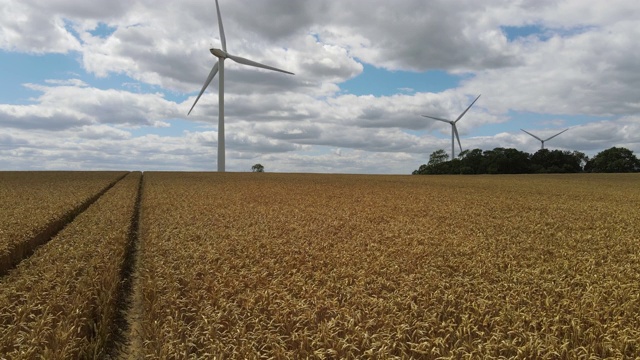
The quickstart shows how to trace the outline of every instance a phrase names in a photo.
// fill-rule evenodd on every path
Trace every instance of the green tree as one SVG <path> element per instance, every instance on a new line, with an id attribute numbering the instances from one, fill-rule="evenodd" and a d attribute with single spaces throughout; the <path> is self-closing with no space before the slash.
<path id="1" fill-rule="evenodd" d="M 492 150 L 484 151 L 483 154 L 486 166 L 486 172 L 490 174 L 518 174 L 531 172 L 529 154 L 512 148 L 496 148 Z"/>
<path id="2" fill-rule="evenodd" d="M 584 171 L 583 170 L 589 160 L 588 156 L 584 153 L 579 151 L 573 151 L 573 155 L 578 161 L 580 167 L 580 171 Z"/>
<path id="3" fill-rule="evenodd" d="M 589 160 L 585 166 L 585 171 L 592 172 L 619 173 L 634 172 L 640 171 L 640 160 L 635 156 L 631 150 L 624 148 L 612 147 L 612 148 L 604 150 L 593 157 L 593 159 Z"/>
<path id="4" fill-rule="evenodd" d="M 434 152 L 430 155 L 428 164 L 424 164 L 419 167 L 420 168 L 412 172 L 413 175 L 436 174 L 447 174 L 451 171 L 448 160 L 449 156 L 443 149 L 441 149 Z"/>
<path id="5" fill-rule="evenodd" d="M 264 172 L 264 166 L 260 164 L 256 164 L 251 167 L 252 172 Z"/>
<path id="6" fill-rule="evenodd" d="M 428 166 L 432 166 L 435 165 L 448 161 L 449 157 L 449 156 L 444 149 L 439 149 L 431 154 L 429 158 Z"/>
<path id="7" fill-rule="evenodd" d="M 422 164 L 419 168 L 419 169 L 413 171 L 412 174 L 413 175 L 419 175 L 426 174 L 428 169 L 428 167 L 426 164 Z"/>
<path id="8" fill-rule="evenodd" d="M 571 173 L 582 172 L 583 164 L 587 158 L 585 154 L 578 151 L 572 152 L 568 151 L 542 149 L 530 156 L 531 162 L 531 168 L 533 173 Z"/>
<path id="9" fill-rule="evenodd" d="M 477 148 L 472 150 L 466 150 L 462 151 L 459 155 L 461 161 L 460 174 L 482 174 L 486 172 L 485 162 L 483 156 L 483 151 Z"/>

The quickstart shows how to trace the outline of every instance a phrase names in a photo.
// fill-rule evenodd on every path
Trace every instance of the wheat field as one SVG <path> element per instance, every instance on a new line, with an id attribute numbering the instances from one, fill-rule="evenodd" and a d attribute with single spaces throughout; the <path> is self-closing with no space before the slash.
<path id="1" fill-rule="evenodd" d="M 130 237 L 133 214 L 141 178 L 141 172 L 128 174 L 87 209 L 79 215 L 52 239 L 43 245 L 0 280 L 0 356 L 9 359 L 60 359 L 97 358 L 106 354 L 106 345 L 117 331 L 115 320 L 119 311 L 119 296 L 123 264 Z"/>
<path id="2" fill-rule="evenodd" d="M 197 358 L 211 354 L 232 358 L 429 358 L 492 357 L 549 358 L 632 357 L 640 352 L 640 250 L 640 189 L 637 176 L 553 176 L 441 177 L 244 174 L 175 174 L 146 173 L 142 206 L 139 273 L 141 353 L 153 357 L 173 356 Z"/>
<path id="3" fill-rule="evenodd" d="M 60 228 L 88 206 L 98 196 L 126 174 L 126 172 L 69 172 L 44 171 L 40 172 L 0 172 L 0 197 L 2 204 L 0 211 L 0 276 L 26 256 L 37 246 L 45 242 L 47 238 L 55 234 Z"/>
<path id="4" fill-rule="evenodd" d="M 640 350 L 640 175 L 612 174 L 481 176 L 391 176 L 229 173 L 143 173 L 138 215 L 123 214 L 136 229 L 134 256 L 130 256 L 133 281 L 126 304 L 120 306 L 128 324 L 105 327 L 119 333 L 117 344 L 88 340 L 90 353 L 112 358 L 323 359 L 456 359 L 507 358 L 572 359 L 637 358 Z M 2 280 L 2 297 L 21 297 L 5 287 L 25 265 L 21 264 Z M 4 315 L 2 326 L 22 326 Z M 66 319 L 72 310 L 61 310 L 53 318 Z M 48 345 L 33 343 L 43 350 L 29 354 L 42 355 Z M 119 251 L 113 259 L 129 258 Z M 16 311 L 7 304 L 0 311 Z M 37 283 L 39 274 L 28 275 Z"/>

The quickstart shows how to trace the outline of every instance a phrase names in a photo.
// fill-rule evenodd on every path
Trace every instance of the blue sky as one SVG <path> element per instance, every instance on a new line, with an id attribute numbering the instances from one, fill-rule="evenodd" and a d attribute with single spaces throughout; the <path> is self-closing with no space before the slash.
<path id="1" fill-rule="evenodd" d="M 455 1 L 402 0 L 395 3 L 373 0 L 365 7 L 358 1 L 271 0 L 259 3 L 220 0 L 229 53 L 297 73 L 294 77 L 225 61 L 226 170 L 247 172 L 255 162 L 265 165 L 266 171 L 407 174 L 427 161 L 429 154 L 438 149 L 450 149 L 450 125 L 419 116 L 423 114 L 455 119 L 479 93 L 483 95 L 458 124 L 463 149 L 509 147 L 535 153 L 540 143 L 519 129 L 546 137 L 570 127 L 569 131 L 547 143 L 546 147 L 582 151 L 591 156 L 614 145 L 640 152 L 639 84 L 640 63 L 635 44 L 640 32 L 635 24 L 640 11 L 632 0 L 596 1 L 589 4 L 575 0 L 551 3 L 511 4 L 490 0 L 480 9 L 468 8 Z M 162 0 L 152 6 L 140 1 L 95 2 L 90 8 L 75 0 L 64 0 L 40 6 L 12 1 L 0 17 L 5 25 L 0 31 L 0 77 L 0 170 L 41 169 L 112 169 L 216 171 L 218 77 L 214 79 L 190 116 L 186 115 L 215 60 L 208 48 L 221 46 L 213 1 L 205 0 L 181 5 Z"/>
<path id="2" fill-rule="evenodd" d="M 399 93 L 405 93 L 409 94 L 417 92 L 440 92 L 457 86 L 463 76 L 452 75 L 442 70 L 433 70 L 421 72 L 407 71 L 398 70 L 392 71 L 375 67 L 369 64 L 363 64 L 363 72 L 357 76 L 340 84 L 341 90 L 346 93 L 358 95 L 390 96 Z"/>

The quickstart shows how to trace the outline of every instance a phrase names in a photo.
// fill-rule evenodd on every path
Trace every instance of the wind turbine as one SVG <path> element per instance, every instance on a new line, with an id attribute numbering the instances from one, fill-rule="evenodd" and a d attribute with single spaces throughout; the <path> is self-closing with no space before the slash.
<path id="1" fill-rule="evenodd" d="M 202 95 L 217 73 L 219 72 L 219 111 L 218 134 L 218 172 L 225 172 L 225 148 L 224 125 L 224 60 L 229 59 L 241 64 L 280 72 L 293 75 L 293 73 L 269 66 L 244 58 L 227 53 L 226 42 L 218 1 L 216 0 L 216 6 L 222 49 L 211 48 L 210 51 L 218 60 L 214 65 L 209 74 L 200 92 L 190 110 L 188 114 L 189 115 Z"/>
<path id="2" fill-rule="evenodd" d="M 544 149 L 544 142 L 550 140 L 559 135 L 565 132 L 570 129 L 566 129 L 544 140 L 533 134 L 522 129 L 520 129 L 524 132 L 535 138 L 540 141 L 541 141 L 541 149 Z"/>
<path id="3" fill-rule="evenodd" d="M 478 97 L 460 114 L 456 120 L 450 120 L 431 116 L 425 115 L 421 116 L 432 119 L 449 123 L 452 127 L 452 140 L 451 159 L 454 160 L 454 134 L 458 142 L 461 153 L 462 149 L 457 129 L 456 124 L 467 112 L 479 98 L 480 96 L 479 94 Z"/>

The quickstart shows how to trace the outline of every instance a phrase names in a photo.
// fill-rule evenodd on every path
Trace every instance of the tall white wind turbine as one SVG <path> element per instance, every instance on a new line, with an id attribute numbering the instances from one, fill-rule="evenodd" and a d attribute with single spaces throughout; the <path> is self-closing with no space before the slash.
<path id="1" fill-rule="evenodd" d="M 227 58 L 241 64 L 280 72 L 293 75 L 293 73 L 273 67 L 269 66 L 244 58 L 227 53 L 226 42 L 218 1 L 216 0 L 216 6 L 222 49 L 211 48 L 210 52 L 219 59 L 214 65 L 209 74 L 200 92 L 190 110 L 188 114 L 189 115 L 202 95 L 217 73 L 219 72 L 219 111 L 218 134 L 218 172 L 225 172 L 225 147 L 224 124 L 224 62 Z"/>
<path id="2" fill-rule="evenodd" d="M 533 134 L 522 129 L 520 129 L 524 132 L 535 138 L 541 142 L 541 149 L 544 149 L 544 143 L 549 140 L 550 140 L 559 135 L 565 132 L 570 129 L 566 129 L 544 140 Z"/>
<path id="3" fill-rule="evenodd" d="M 449 123 L 452 127 L 452 139 L 451 160 L 455 159 L 454 154 L 454 135 L 458 142 L 461 153 L 462 149 L 456 125 L 457 122 L 461 119 L 480 97 L 478 94 L 478 97 L 460 114 L 456 120 L 451 120 L 425 115 L 421 116 L 432 119 Z"/>

